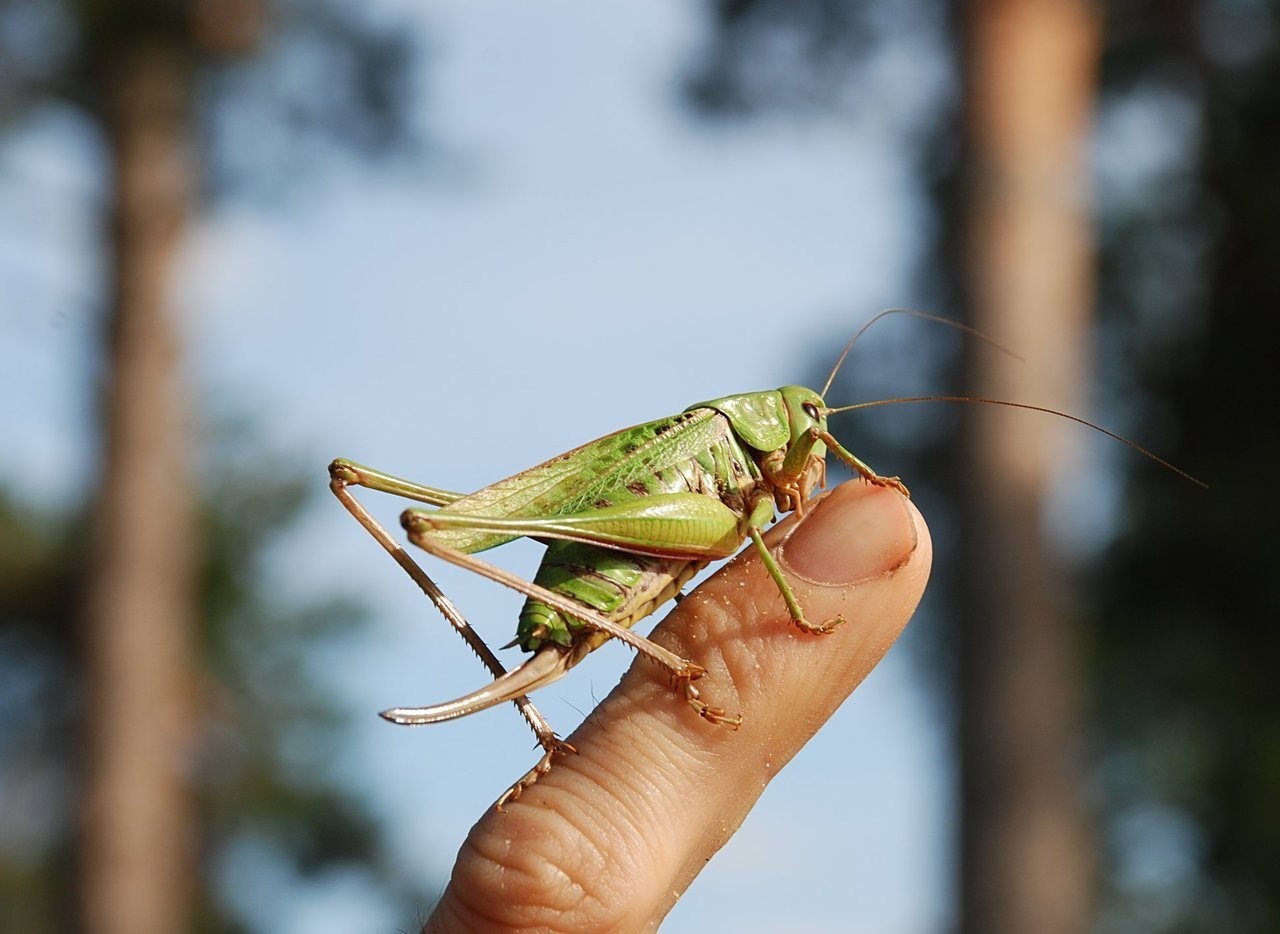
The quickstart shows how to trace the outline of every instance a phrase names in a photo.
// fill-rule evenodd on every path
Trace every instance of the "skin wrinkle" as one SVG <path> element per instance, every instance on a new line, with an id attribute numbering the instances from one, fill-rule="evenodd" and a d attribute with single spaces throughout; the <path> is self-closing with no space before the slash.
<path id="1" fill-rule="evenodd" d="M 692 735 L 672 717 L 645 715 L 653 708 L 624 698 L 606 698 L 610 723 L 587 753 L 565 761 L 556 769 L 580 773 L 589 767 L 604 775 L 572 782 L 566 773 L 559 795 L 536 795 L 536 784 L 511 810 L 526 804 L 534 809 L 533 824 L 548 825 L 553 815 L 573 839 L 553 853 L 541 853 L 541 844 L 560 837 L 551 827 L 529 834 L 537 844 L 512 859 L 509 846 L 491 853 L 478 846 L 472 848 L 498 871 L 513 870 L 529 877 L 528 889 L 536 895 L 531 913 L 525 901 L 524 924 L 566 930 L 599 929 L 624 922 L 610 906 L 654 903 L 659 892 L 627 892 L 628 898 L 610 898 L 606 891 L 636 888 L 637 879 L 615 872 L 602 855 L 615 849 L 618 841 L 641 845 L 650 855 L 633 861 L 638 864 L 686 863 L 694 854 L 689 846 L 674 846 L 671 839 L 680 831 L 667 812 L 640 807 L 653 800 L 663 801 L 662 787 L 679 788 L 684 784 L 676 779 L 694 770 L 713 776 L 700 743 L 706 738 Z M 577 886 L 577 898 L 549 903 L 544 898 L 553 892 L 560 865 L 571 865 L 592 884 Z M 516 919 L 505 915 L 495 917 L 485 906 L 471 905 L 476 914 L 495 924 L 512 925 Z M 687 706 L 677 700 L 672 704 L 676 717 L 688 716 Z M 672 698 L 666 683 L 657 683 L 655 693 L 661 698 Z M 531 861 L 545 860 L 538 873 L 530 873 L 523 867 Z M 587 872 L 582 871 L 584 845 L 595 859 L 587 859 Z M 616 748 L 625 743 L 632 747 L 625 752 Z M 713 734 L 723 728 L 705 725 Z M 607 799 L 600 796 L 601 787 L 609 792 Z M 630 706 L 634 711 L 615 709 Z"/>
<path id="2" fill-rule="evenodd" d="M 708 674 L 698 682 L 705 700 L 749 718 L 751 691 L 742 692 L 737 685 L 778 676 L 778 638 L 783 635 L 821 639 L 826 636 L 802 636 L 792 625 L 781 595 L 770 580 L 767 588 L 754 586 L 726 588 L 715 586 L 701 588 L 697 603 L 686 600 L 681 608 L 685 613 L 679 634 L 667 631 L 658 634 L 655 641 L 680 654 L 695 653 L 699 663 L 708 669 Z M 753 548 L 748 548 L 730 564 L 757 577 L 767 574 Z M 776 528 L 766 535 L 766 542 L 772 548 L 780 530 Z M 732 599 L 732 603 L 722 602 L 721 598 Z M 687 727 L 676 733 L 688 734 Z"/>
<path id="3" fill-rule="evenodd" d="M 715 763 L 707 761 L 704 738 L 679 727 L 679 720 L 668 717 L 638 716 L 625 719 L 602 733 L 599 754 L 592 745 L 591 764 L 606 774 L 608 779 L 599 783 L 608 793 L 610 801 L 614 801 L 631 816 L 631 827 L 637 839 L 644 840 L 651 854 L 658 851 L 674 854 L 685 849 L 672 843 L 680 828 L 672 822 L 673 815 L 660 807 L 660 803 L 671 799 L 663 791 L 690 794 L 689 774 L 703 773 L 706 781 L 710 781 L 716 772 Z M 677 716 L 687 716 L 684 704 L 677 704 Z M 636 704 L 637 711 L 644 713 L 646 708 Z M 708 724 L 707 728 L 713 732 L 718 729 Z M 625 743 L 627 750 L 618 750 Z"/>
<path id="4" fill-rule="evenodd" d="M 484 845 L 484 838 L 472 841 L 473 849 L 500 880 L 499 889 L 509 897 L 494 902 L 487 906 L 473 905 L 474 910 L 504 924 L 515 923 L 517 918 L 494 911 L 491 916 L 487 908 L 516 906 L 516 913 L 527 916 L 518 920 L 526 925 L 542 923 L 537 916 L 549 912 L 560 915 L 570 910 L 579 899 L 572 893 L 581 891 L 582 885 L 574 882 L 569 892 L 556 883 L 572 878 L 564 867 L 575 854 L 577 840 L 567 839 L 559 833 L 534 834 L 528 843 L 518 840 L 503 840 L 503 844 L 514 844 L 489 851 Z M 555 901 L 543 900 L 533 896 L 552 896 L 556 896 Z M 570 832 L 577 830 L 576 825 L 568 824 Z M 549 852 L 541 851 L 545 846 Z"/>
<path id="5" fill-rule="evenodd" d="M 680 606 L 681 622 L 678 632 L 665 628 L 655 632 L 651 637 L 662 646 L 685 657 L 695 657 L 708 673 L 696 683 L 704 700 L 732 713 L 743 713 L 747 702 L 738 685 L 743 674 L 755 671 L 759 650 L 769 638 L 776 637 L 782 618 L 790 622 L 780 593 L 766 594 L 753 587 L 742 588 L 734 593 L 721 593 L 722 588 L 708 587 L 709 580 L 699 588 L 696 600 L 684 600 Z M 738 568 L 755 565 L 763 574 L 763 566 L 752 548 L 747 548 L 725 566 Z M 690 736 L 687 726 L 677 725 L 672 732 L 678 736 Z M 676 708 L 682 718 L 688 707 L 677 700 Z M 707 724 L 699 724 L 731 735 L 732 730 Z M 659 685 L 670 696 L 675 696 L 663 685 Z"/>
<path id="6" fill-rule="evenodd" d="M 662 741 L 636 743 L 654 762 L 654 769 L 617 767 L 626 758 L 607 747 L 588 755 L 583 763 L 606 773 L 608 780 L 600 782 L 589 779 L 565 782 L 562 794 L 531 801 L 534 824 L 551 825 L 551 817 L 568 830 L 572 839 L 554 853 L 540 853 L 542 841 L 559 839 L 553 828 L 535 828 L 530 834 L 536 845 L 527 848 L 517 843 L 520 859 L 512 862 L 508 846 L 500 852 L 487 853 L 477 846 L 475 851 L 501 871 L 505 867 L 525 872 L 519 864 L 542 860 L 541 873 L 524 873 L 532 879 L 528 887 L 538 895 L 532 912 L 526 911 L 525 925 L 569 930 L 600 929 L 625 921 L 617 916 L 618 905 L 651 904 L 657 893 L 636 894 L 636 880 L 614 873 L 605 854 L 616 850 L 618 840 L 653 851 L 671 849 L 663 840 L 665 833 L 652 832 L 669 821 L 656 811 L 637 810 L 637 805 L 654 800 L 638 780 L 650 775 L 649 788 L 655 785 L 657 776 L 679 774 L 657 760 L 678 747 L 673 735 L 665 735 Z M 549 903 L 543 897 L 555 891 L 561 865 L 569 865 L 594 884 L 578 884 L 576 897 Z M 626 724 L 646 731 L 654 728 L 668 734 L 664 724 L 649 720 Z M 515 919 L 504 916 L 497 918 L 479 906 L 471 906 L 497 924 L 510 925 Z M 563 764 L 568 772 L 581 772 L 577 756 Z M 607 798 L 599 796 L 601 786 L 610 792 Z M 620 732 L 614 729 L 604 734 L 612 738 Z M 614 890 L 621 898 L 609 895 Z"/>
<path id="7" fill-rule="evenodd" d="M 667 772 L 677 769 L 677 755 L 687 763 L 696 761 L 702 753 L 705 737 L 693 733 L 677 718 L 689 716 L 688 706 L 668 688 L 661 676 L 645 687 L 645 696 L 612 696 L 606 700 L 611 718 L 599 724 L 601 754 L 595 754 L 595 746 L 587 757 L 610 772 L 637 751 L 646 756 L 654 768 Z M 675 710 L 677 717 L 653 716 L 653 712 L 668 701 Z M 639 771 L 628 766 L 619 770 L 626 776 Z M 713 732 L 724 728 L 698 722 Z M 632 730 L 641 731 L 639 739 L 630 735 Z"/>
<path id="8" fill-rule="evenodd" d="M 678 781 L 679 770 L 663 765 L 647 768 L 645 761 L 636 762 L 634 768 L 612 768 L 613 781 L 607 786 L 611 799 L 632 816 L 636 839 L 646 858 L 636 860 L 636 866 L 667 865 L 680 862 L 684 858 L 683 847 L 679 847 L 678 828 L 673 822 L 673 815 L 659 806 L 661 802 L 670 800 L 683 789 Z M 633 898 L 629 903 L 646 908 L 659 900 L 663 883 L 660 877 L 650 875 L 641 886 L 631 883 Z M 652 746 L 647 749 L 647 760 L 662 758 L 662 746 Z M 634 880 L 635 874 L 623 870 L 623 874 Z"/>
<path id="9" fill-rule="evenodd" d="M 603 806 L 604 802 L 593 794 L 580 794 L 581 789 L 593 793 L 596 789 L 595 783 L 586 782 L 575 788 L 559 808 L 562 818 L 571 825 L 579 825 L 580 833 L 577 840 L 588 849 L 588 858 L 570 866 L 591 880 L 591 885 L 579 885 L 580 897 L 568 912 L 556 920 L 570 930 L 599 929 L 604 919 L 617 915 L 619 906 L 628 904 L 631 900 L 627 885 L 618 886 L 619 875 L 610 871 L 612 860 L 617 854 L 616 840 L 621 840 L 631 849 L 644 838 L 637 827 L 632 826 L 630 834 L 621 828 L 610 834 L 618 816 Z M 569 817 L 575 813 L 592 815 L 593 821 Z M 580 866 L 584 864 L 588 867 L 585 874 Z"/>
<path id="10" fill-rule="evenodd" d="M 481 862 L 463 871 L 498 875 L 502 880 L 495 888 L 482 884 L 455 889 L 455 898 L 471 893 L 488 893 L 476 902 L 464 901 L 462 906 L 474 917 L 507 930 L 598 930 L 605 915 L 616 914 L 616 906 L 627 902 L 603 891 L 595 891 L 592 882 L 601 882 L 615 878 L 605 871 L 592 871 L 608 866 L 607 852 L 615 851 L 614 840 L 592 840 L 589 830 L 601 827 L 604 816 L 593 796 L 583 796 L 571 785 L 560 795 L 524 816 L 519 833 L 508 836 L 488 835 L 490 842 L 502 841 L 491 853 L 482 843 L 487 835 L 473 831 L 463 849 L 469 848 Z M 515 873 L 522 881 L 523 891 L 509 884 L 507 877 Z M 592 813 L 598 820 L 582 820 L 582 813 Z M 458 866 L 463 867 L 465 852 L 459 857 Z M 496 888 L 504 897 L 493 897 Z M 633 840 L 623 833 L 618 839 Z"/>
<path id="11" fill-rule="evenodd" d="M 633 812 L 632 824 L 639 832 L 661 818 L 661 812 L 652 806 L 644 807 L 652 802 L 666 800 L 660 792 L 676 788 L 674 783 L 659 781 L 667 776 L 679 774 L 696 760 L 694 749 L 688 748 L 687 737 L 678 736 L 663 720 L 645 718 L 634 724 L 633 729 L 639 730 L 640 736 L 627 738 L 632 761 L 625 761 L 621 755 L 600 756 L 596 765 L 611 775 L 614 783 L 608 787 L 624 788 L 629 794 L 617 796 L 623 805 Z M 677 758 L 685 760 L 685 766 L 676 762 Z"/>
<path id="12" fill-rule="evenodd" d="M 487 815 L 467 839 L 471 853 L 495 860 L 484 872 L 463 866 L 469 851 L 465 847 L 454 875 L 475 872 L 472 885 L 455 885 L 428 930 L 471 930 L 458 916 L 457 899 L 470 895 L 482 929 L 540 926 L 541 930 L 631 930 L 656 925 L 709 859 L 735 832 L 765 786 L 828 717 L 892 643 L 927 579 L 927 537 L 910 509 L 912 546 L 908 560 L 856 587 L 811 585 L 783 564 L 803 607 L 831 608 L 846 591 L 857 610 L 834 635 L 804 635 L 791 626 L 786 608 L 753 549 L 734 559 L 732 577 L 713 577 L 681 604 L 655 640 L 705 666 L 709 674 L 698 683 L 707 702 L 745 716 L 741 732 L 696 719 L 654 665 L 635 665 L 570 740 L 579 743 L 583 754 L 563 760 L 504 815 Z M 791 518 L 765 535 L 774 554 L 794 523 Z M 512 903 L 521 885 L 533 896 L 522 908 Z M 503 864 L 520 875 L 492 885 Z M 506 842 L 500 847 L 477 845 L 487 832 Z M 900 587 L 892 580 L 905 569 L 910 574 Z M 555 870 L 529 862 L 545 859 L 555 863 Z M 845 495 L 884 495 L 859 489 Z M 785 695 L 767 689 L 785 684 Z M 577 882 L 567 887 L 561 871 Z M 448 927 L 445 914 L 462 926 Z"/>
<path id="13" fill-rule="evenodd" d="M 663 788 L 685 795 L 697 793 L 697 787 L 711 782 L 717 771 L 714 762 L 697 753 L 695 744 L 677 741 L 642 745 L 645 762 L 630 761 L 624 770 L 617 768 L 615 759 L 607 764 L 612 780 L 602 783 L 611 800 L 633 812 L 635 802 L 655 804 L 672 799 L 663 794 Z M 692 862 L 704 863 L 708 857 L 705 844 L 699 839 L 685 840 L 677 814 L 655 807 L 647 810 L 648 816 L 637 816 L 635 823 L 636 838 L 647 842 L 647 860 L 637 861 L 638 866 L 688 865 Z M 638 895 L 634 904 L 648 906 L 670 902 L 670 892 L 663 876 L 653 879 L 647 899 Z M 671 732 L 665 718 L 649 718 L 645 726 L 666 733 Z M 728 828 L 712 849 L 717 851 L 729 837 L 733 828 Z M 700 782 L 688 782 L 690 773 L 701 773 L 705 778 Z M 683 766 L 674 763 L 677 758 L 687 760 Z M 677 734 L 668 738 L 677 740 L 688 739 Z"/>
<path id="14" fill-rule="evenodd" d="M 504 909 L 509 908 L 516 900 L 493 897 L 493 892 L 503 890 L 503 885 L 489 887 L 482 883 L 460 885 L 459 872 L 455 867 L 455 873 L 446 894 L 424 928 L 424 933 L 435 931 L 474 931 L 500 929 L 512 931 L 537 929 L 534 924 L 517 923 Z M 469 837 L 459 852 L 458 866 L 465 865 L 469 874 L 479 875 L 487 871 L 505 871 L 509 868 L 482 853 Z"/>

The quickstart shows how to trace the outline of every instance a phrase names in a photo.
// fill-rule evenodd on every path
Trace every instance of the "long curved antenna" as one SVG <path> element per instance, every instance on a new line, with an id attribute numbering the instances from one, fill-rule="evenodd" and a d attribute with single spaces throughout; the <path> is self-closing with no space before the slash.
<path id="1" fill-rule="evenodd" d="M 1170 471 L 1204 489 L 1209 489 L 1208 484 L 1165 460 L 1139 444 L 1127 438 L 1086 419 L 1050 408 L 1033 404 L 988 398 L 951 395 L 927 395 L 877 400 L 825 409 L 823 414 L 828 415 L 856 410 L 889 405 L 932 402 L 984 404 L 1027 410 L 1053 415 L 1085 426 L 1101 433 L 1129 447 Z"/>
<path id="2" fill-rule="evenodd" d="M 857 340 L 873 325 L 884 317 L 895 314 L 902 314 L 948 326 L 981 340 L 994 348 L 1021 362 L 1025 362 L 1024 357 L 980 331 L 953 319 L 917 310 L 901 307 L 896 307 L 881 311 L 864 324 L 846 344 L 824 385 L 820 395 L 825 396 L 845 359 Z"/>

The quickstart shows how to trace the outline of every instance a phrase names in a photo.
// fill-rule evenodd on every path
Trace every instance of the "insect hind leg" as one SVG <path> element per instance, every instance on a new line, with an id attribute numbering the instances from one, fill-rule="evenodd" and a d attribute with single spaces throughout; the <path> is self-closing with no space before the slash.
<path id="1" fill-rule="evenodd" d="M 474 630 L 456 607 L 407 552 L 363 506 L 348 489 L 350 484 L 362 485 L 358 478 L 352 478 L 346 473 L 349 462 L 335 461 L 330 468 L 332 492 L 347 510 L 400 566 L 427 596 L 495 678 L 502 677 L 507 671 L 483 639 Z M 538 763 L 500 798 L 496 805 L 501 811 L 501 805 L 517 798 L 523 790 L 549 771 L 555 756 L 576 753 L 574 747 L 560 739 L 549 722 L 529 699 L 522 695 L 512 700 L 533 732 L 544 753 Z"/>
<path id="2" fill-rule="evenodd" d="M 406 514 L 406 525 L 412 541 L 429 553 L 450 563 L 471 571 L 547 605 L 555 610 L 579 620 L 588 627 L 622 641 L 640 654 L 652 660 L 669 673 L 691 707 L 708 722 L 728 725 L 736 729 L 740 724 L 740 718 L 727 715 L 723 709 L 706 704 L 692 684 L 707 672 L 703 667 L 672 652 L 626 627 L 556 593 L 473 556 L 441 544 L 422 534 L 418 524 L 425 520 L 411 511 Z"/>

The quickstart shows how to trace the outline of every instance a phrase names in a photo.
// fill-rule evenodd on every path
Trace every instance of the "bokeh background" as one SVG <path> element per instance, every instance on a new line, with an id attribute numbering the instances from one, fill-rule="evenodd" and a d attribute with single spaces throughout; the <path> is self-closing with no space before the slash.
<path id="1" fill-rule="evenodd" d="M 833 403 L 957 391 L 1049 406 L 1102 421 L 1210 483 L 1207 492 L 1103 436 L 1050 417 L 980 406 L 898 405 L 841 416 L 835 430 L 860 456 L 909 482 L 938 544 L 933 583 L 904 641 L 786 771 L 666 920 L 666 931 L 1265 932 L 1280 926 L 1280 693 L 1276 686 L 1277 565 L 1262 534 L 1279 447 L 1272 372 L 1280 287 L 1280 5 L 1266 0 L 902 2 L 718 0 L 590 4 L 387 0 L 0 0 L 0 779 L 0 931 L 349 931 L 415 930 L 440 892 L 465 829 L 534 758 L 527 731 L 509 708 L 414 732 L 380 722 L 377 709 L 440 700 L 476 686 L 483 672 L 416 590 L 327 494 L 325 464 L 339 454 L 445 488 L 471 490 L 601 434 L 729 392 L 822 381 L 848 336 L 883 307 L 910 305 L 965 320 L 1019 350 L 1021 363 L 925 321 L 891 317 L 858 343 L 827 399 Z M 610 645 L 536 700 L 566 735 L 616 680 L 630 653 Z M 437 568 L 443 587 L 494 645 L 511 638 L 519 598 Z M 516 543 L 498 557 L 529 575 L 539 550 Z M 365 498 L 393 528 L 400 504 Z"/>

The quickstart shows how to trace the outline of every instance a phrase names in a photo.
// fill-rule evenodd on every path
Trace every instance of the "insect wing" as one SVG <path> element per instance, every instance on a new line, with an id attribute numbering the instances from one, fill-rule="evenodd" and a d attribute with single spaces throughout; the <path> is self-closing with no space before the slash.
<path id="1" fill-rule="evenodd" d="M 504 518 L 572 515 L 590 507 L 614 501 L 612 496 L 630 484 L 648 480 L 656 473 L 704 452 L 729 429 L 726 422 L 712 409 L 700 409 L 624 429 L 588 443 L 454 501 L 440 511 L 455 515 L 481 515 Z M 505 543 L 519 536 L 470 529 L 442 529 L 431 532 L 434 541 L 466 553 L 476 553 Z"/>

